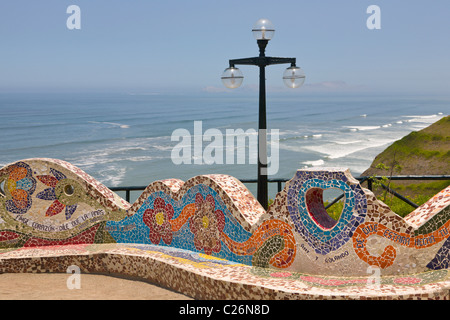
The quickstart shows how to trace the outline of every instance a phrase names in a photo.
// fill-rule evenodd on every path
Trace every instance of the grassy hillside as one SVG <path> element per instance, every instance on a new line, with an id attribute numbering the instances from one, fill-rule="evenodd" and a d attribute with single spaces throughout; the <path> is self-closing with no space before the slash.
<path id="1" fill-rule="evenodd" d="M 387 179 L 384 184 L 390 183 L 390 187 L 401 194 L 406 196 L 414 202 L 419 205 L 425 202 L 432 196 L 449 185 L 450 181 L 413 181 L 401 182 L 397 181 L 389 182 L 389 176 L 402 175 L 450 175 L 450 116 L 446 116 L 423 130 L 411 132 L 410 134 L 395 142 L 387 148 L 375 158 L 369 169 L 367 169 L 361 176 L 385 176 Z M 382 189 L 378 188 L 373 190 L 379 199 L 385 202 L 397 213 L 403 216 L 411 212 L 414 208 L 395 198 L 390 196 Z"/>
<path id="2" fill-rule="evenodd" d="M 435 175 L 450 174 L 450 116 L 446 116 L 423 130 L 411 132 L 410 134 L 395 142 L 375 158 L 369 169 L 362 174 L 363 176 L 372 175 L 386 175 L 386 171 L 376 166 L 382 163 L 388 166 L 397 164 L 401 164 L 401 175 Z"/>

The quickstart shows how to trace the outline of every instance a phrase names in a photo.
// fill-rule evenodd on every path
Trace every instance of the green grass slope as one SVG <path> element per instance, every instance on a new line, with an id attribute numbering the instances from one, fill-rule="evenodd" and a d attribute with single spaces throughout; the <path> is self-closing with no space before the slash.
<path id="1" fill-rule="evenodd" d="M 435 175 L 450 174 L 450 116 L 446 116 L 423 130 L 412 132 L 406 136 L 392 144 L 375 158 L 369 169 L 362 174 L 363 176 L 380 175 L 386 175 L 387 171 L 376 167 L 381 163 L 389 167 L 396 164 L 401 166 L 401 175 Z"/>
<path id="2" fill-rule="evenodd" d="M 450 175 L 450 116 L 446 116 L 423 130 L 412 132 L 406 136 L 392 144 L 376 157 L 370 167 L 361 176 L 382 176 L 386 177 L 384 184 L 389 184 L 390 187 L 419 205 L 424 203 L 431 197 L 443 189 L 450 185 L 450 180 L 438 181 L 407 181 L 403 182 L 397 181 L 389 181 L 389 176 L 402 175 Z M 378 198 L 390 206 L 392 210 L 400 215 L 404 216 L 415 209 L 402 201 L 386 193 L 384 189 L 376 188 L 374 191 Z"/>

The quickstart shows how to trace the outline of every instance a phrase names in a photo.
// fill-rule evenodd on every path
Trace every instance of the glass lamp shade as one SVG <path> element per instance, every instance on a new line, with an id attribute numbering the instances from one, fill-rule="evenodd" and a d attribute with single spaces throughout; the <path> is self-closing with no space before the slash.
<path id="1" fill-rule="evenodd" d="M 231 67 L 226 69 L 223 73 L 221 78 L 224 85 L 228 88 L 235 89 L 233 88 L 238 88 L 242 83 L 244 78 L 242 73 L 239 68 Z"/>
<path id="2" fill-rule="evenodd" d="M 270 21 L 266 19 L 259 19 L 255 24 L 253 27 L 252 32 L 256 40 L 270 40 L 273 38 L 275 31 L 274 27 L 271 21 Z"/>
<path id="3" fill-rule="evenodd" d="M 303 85 L 305 81 L 305 74 L 301 68 L 293 66 L 287 68 L 284 73 L 283 76 L 283 80 L 286 86 L 290 88 L 297 88 Z"/>

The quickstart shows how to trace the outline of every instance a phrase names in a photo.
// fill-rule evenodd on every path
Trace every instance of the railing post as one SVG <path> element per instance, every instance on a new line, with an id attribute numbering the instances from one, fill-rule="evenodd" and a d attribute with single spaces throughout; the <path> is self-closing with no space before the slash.
<path id="1" fill-rule="evenodd" d="M 372 183 L 372 178 L 369 177 L 367 181 L 368 181 L 368 188 L 370 191 L 374 191 L 371 189 L 373 188 Z"/>

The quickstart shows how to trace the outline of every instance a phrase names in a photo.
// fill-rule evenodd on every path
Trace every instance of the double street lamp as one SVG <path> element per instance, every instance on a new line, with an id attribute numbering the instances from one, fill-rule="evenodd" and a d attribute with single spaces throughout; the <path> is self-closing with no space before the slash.
<path id="1" fill-rule="evenodd" d="M 268 206 L 268 188 L 267 165 L 267 136 L 266 103 L 265 67 L 270 65 L 279 64 L 292 64 L 285 71 L 283 75 L 283 80 L 286 85 L 291 88 L 297 88 L 303 85 L 305 79 L 305 75 L 302 69 L 296 66 L 296 58 L 267 57 L 265 54 L 265 49 L 269 41 L 273 38 L 275 30 L 272 23 L 266 19 L 260 19 L 254 25 L 252 32 L 257 41 L 259 49 L 259 56 L 250 58 L 236 59 L 229 60 L 229 66 L 223 73 L 221 78 L 224 85 L 229 88 L 237 88 L 243 83 L 243 74 L 235 65 L 253 65 L 259 67 L 259 113 L 258 148 L 258 169 L 257 198 L 260 204 L 267 210 Z"/>

